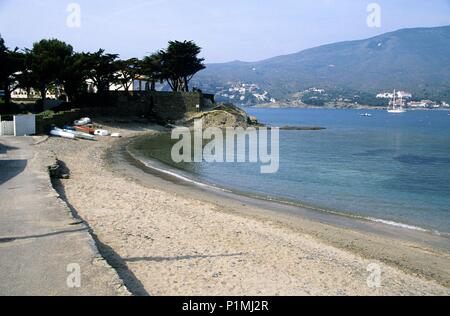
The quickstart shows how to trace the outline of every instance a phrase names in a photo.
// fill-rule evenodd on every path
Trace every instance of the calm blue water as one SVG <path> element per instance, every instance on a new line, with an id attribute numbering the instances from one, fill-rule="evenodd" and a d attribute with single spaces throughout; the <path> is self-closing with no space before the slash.
<path id="1" fill-rule="evenodd" d="M 328 129 L 321 131 L 282 131 L 280 137 L 280 171 L 275 174 L 262 175 L 258 165 L 244 164 L 199 164 L 181 167 L 194 173 L 199 179 L 225 187 L 272 197 L 300 201 L 304 203 L 367 217 L 377 218 L 435 230 L 450 233 L 450 117 L 447 112 L 437 111 L 413 111 L 400 115 L 389 114 L 384 111 L 369 111 L 373 117 L 363 117 L 359 115 L 362 111 L 353 110 L 289 109 L 250 109 L 249 114 L 256 116 L 262 122 L 276 126 L 320 126 Z"/>

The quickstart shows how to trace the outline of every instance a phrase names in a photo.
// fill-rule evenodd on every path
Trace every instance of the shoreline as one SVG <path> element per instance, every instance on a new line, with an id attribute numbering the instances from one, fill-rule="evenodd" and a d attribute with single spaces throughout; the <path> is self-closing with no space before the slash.
<path id="1" fill-rule="evenodd" d="M 163 163 L 153 159 L 153 163 L 158 163 L 158 167 L 148 165 L 128 151 L 128 146 L 139 137 L 132 139 L 122 139 L 114 148 L 109 150 L 109 155 L 125 155 L 125 161 L 145 174 L 138 175 L 133 171 L 133 176 L 137 178 L 144 183 L 150 179 L 145 176 L 150 175 L 174 184 L 170 189 L 186 196 L 194 197 L 203 201 L 216 204 L 223 210 L 229 211 L 237 206 L 240 210 L 233 209 L 230 213 L 248 216 L 262 220 L 271 220 L 296 230 L 300 228 L 302 232 L 313 235 L 334 246 L 354 252 L 368 258 L 377 260 L 394 265 L 409 273 L 415 273 L 437 281 L 446 287 L 450 287 L 450 265 L 446 266 L 446 261 L 450 259 L 450 237 L 438 234 L 433 231 L 419 228 L 411 230 L 411 226 L 400 223 L 396 225 L 391 222 L 380 219 L 360 217 L 334 211 L 316 208 L 308 205 L 289 204 L 284 201 L 264 199 L 259 196 L 248 195 L 227 189 L 189 179 L 169 171 L 164 170 L 165 167 L 171 168 Z M 397 252 L 397 246 L 392 246 L 391 241 L 401 242 L 402 246 L 424 251 L 422 262 L 413 262 L 418 257 L 414 255 L 406 261 L 408 254 L 403 251 Z M 430 271 L 428 259 L 430 254 L 442 256 L 437 264 L 443 269 L 439 278 L 433 277 L 437 271 Z M 389 257 L 385 257 L 382 251 L 387 245 L 396 249 L 389 252 Z M 333 240 L 337 231 L 341 236 L 340 240 Z M 109 157 L 109 162 L 113 163 L 114 158 Z M 374 245 L 360 245 L 368 242 Z M 150 181 L 151 185 L 155 185 L 154 181 Z M 374 251 L 379 253 L 373 256 Z M 312 225 L 308 230 L 307 225 Z"/>
<path id="2" fill-rule="evenodd" d="M 345 243 L 350 242 L 354 233 L 366 235 L 373 234 L 377 243 L 381 243 L 385 246 L 391 245 L 390 241 L 409 243 L 409 247 L 420 249 L 426 252 L 422 260 L 426 259 L 430 253 L 436 254 L 440 251 L 447 252 L 441 263 L 445 265 L 445 260 L 450 260 L 450 239 L 448 235 L 431 230 L 381 219 L 360 216 L 347 213 L 319 208 L 305 204 L 273 199 L 266 199 L 261 196 L 247 194 L 190 179 L 173 171 L 175 169 L 155 159 L 151 159 L 152 165 L 144 162 L 143 158 L 135 156 L 135 153 L 131 153 L 128 147 L 139 138 L 147 136 L 139 136 L 132 139 L 122 139 L 109 153 L 113 155 L 124 155 L 125 161 L 147 174 L 172 182 L 176 186 L 169 188 L 178 194 L 183 193 L 188 195 L 195 194 L 196 198 L 206 202 L 215 203 L 222 208 L 226 205 L 249 207 L 254 209 L 231 211 L 240 215 L 246 215 L 263 220 L 274 220 L 281 224 L 296 229 L 301 228 L 303 232 L 312 233 L 315 229 L 308 230 L 304 225 L 298 225 L 301 221 L 305 221 L 311 225 L 317 224 L 331 227 L 345 235 L 345 230 L 351 230 L 342 240 L 337 242 L 333 239 L 336 234 L 335 230 L 330 234 L 325 233 L 328 228 L 321 232 L 321 239 L 335 246 L 346 249 L 361 255 L 392 264 L 410 273 L 416 273 L 437 281 L 445 286 L 450 287 L 450 271 L 447 271 L 443 279 L 431 277 L 436 271 L 427 271 L 428 263 L 417 264 L 413 258 L 405 262 L 405 254 L 393 256 L 395 251 L 390 252 L 391 258 L 382 258 L 378 255 L 370 256 L 374 249 L 369 246 L 361 247 L 354 245 L 350 246 Z M 145 183 L 145 176 L 133 174 Z M 110 156 L 109 163 L 114 163 Z M 279 216 L 285 217 L 280 222 Z M 145 161 L 151 161 L 147 157 Z"/>
<path id="3" fill-rule="evenodd" d="M 439 231 L 435 229 L 418 226 L 414 224 L 409 224 L 393 220 L 360 215 L 347 211 L 327 208 L 311 204 L 298 200 L 292 200 L 271 196 L 265 196 L 261 194 L 240 191 L 232 188 L 228 188 L 201 180 L 195 179 L 194 175 L 186 171 L 171 166 L 156 158 L 143 156 L 139 153 L 132 150 L 130 146 L 144 137 L 157 137 L 159 134 L 147 136 L 140 136 L 126 142 L 125 148 L 119 149 L 131 158 L 130 162 L 141 167 L 145 173 L 146 167 L 162 175 L 168 176 L 168 179 L 172 178 L 180 180 L 192 185 L 228 193 L 232 195 L 278 204 L 300 209 L 304 209 L 316 212 L 320 212 L 329 215 L 339 216 L 347 219 L 377 223 L 404 229 L 418 231 L 441 237 L 448 238 L 449 245 L 448 250 L 450 250 L 450 233 Z"/>
<path id="4" fill-rule="evenodd" d="M 121 140 L 102 139 L 98 142 L 72 141 L 52 138 L 39 146 L 39 150 L 54 151 L 60 160 L 64 162 L 72 173 L 70 179 L 62 181 L 65 197 L 83 219 L 91 226 L 99 241 L 116 254 L 121 260 L 114 268 L 130 271 L 137 279 L 124 282 L 131 291 L 136 294 L 133 284 L 137 280 L 147 292 L 153 295 L 387 295 L 449 295 L 448 251 L 438 250 L 439 238 L 431 235 L 430 244 L 412 240 L 395 240 L 379 237 L 373 232 L 369 233 L 346 227 L 348 219 L 339 219 L 344 228 L 335 227 L 322 218 L 310 218 L 270 209 L 265 205 L 251 204 L 252 198 L 234 199 L 229 196 L 212 195 L 203 188 L 194 188 L 183 184 L 181 179 L 170 179 L 165 175 L 147 173 L 126 158 L 120 148 L 135 137 L 157 132 L 157 129 L 138 126 L 118 126 L 109 128 L 124 134 Z M 383 269 L 383 287 L 375 289 L 367 288 L 367 265 L 377 261 Z M 402 230 L 407 236 L 425 236 Z M 386 226 L 376 223 L 370 226 L 380 229 Z M 102 253 L 106 258 L 111 254 Z"/>
<path id="5" fill-rule="evenodd" d="M 388 107 L 386 106 L 350 106 L 346 107 L 332 106 L 310 106 L 280 105 L 274 105 L 274 106 L 262 104 L 263 105 L 259 105 L 245 106 L 242 108 L 247 109 L 297 109 L 304 110 L 313 109 L 336 110 L 346 110 L 367 111 L 387 111 Z M 446 112 L 450 111 L 450 108 L 406 108 L 407 111 L 446 111 Z"/>

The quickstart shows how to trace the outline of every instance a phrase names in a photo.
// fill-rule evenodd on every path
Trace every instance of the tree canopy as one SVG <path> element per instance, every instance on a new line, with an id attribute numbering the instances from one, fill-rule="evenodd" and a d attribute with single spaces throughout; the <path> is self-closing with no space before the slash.
<path id="1" fill-rule="evenodd" d="M 5 103 L 9 103 L 10 99 L 10 95 L 15 86 L 17 76 L 20 71 L 24 71 L 25 67 L 25 55 L 16 49 L 12 51 L 7 48 L 3 39 L 0 34 L 0 90 L 4 90 L 4 95 Z"/>
<path id="2" fill-rule="evenodd" d="M 167 50 L 159 52 L 162 62 L 162 72 L 164 79 L 166 79 L 173 91 L 189 91 L 189 83 L 195 74 L 206 68 L 203 63 L 204 59 L 197 56 L 201 53 L 201 48 L 191 41 L 170 41 Z"/>
<path id="3" fill-rule="evenodd" d="M 148 82 L 147 90 L 155 91 L 157 81 L 158 82 L 163 82 L 165 79 L 163 75 L 162 60 L 163 56 L 159 53 L 155 53 L 145 57 L 140 63 L 140 67 L 141 75 L 145 76 Z"/>
<path id="4" fill-rule="evenodd" d="M 46 93 L 50 84 L 54 83 L 58 84 L 62 84 L 62 73 L 67 65 L 68 59 L 73 55 L 73 47 L 56 39 L 51 39 L 49 40 L 42 40 L 34 44 L 32 50 L 28 52 L 27 56 L 29 59 L 28 64 L 32 73 L 33 86 L 40 91 L 42 99 L 45 99 Z"/>
<path id="5" fill-rule="evenodd" d="M 117 62 L 119 55 L 115 54 L 111 54 L 105 53 L 105 50 L 101 49 L 97 51 L 98 52 L 83 54 L 86 59 L 86 65 L 88 72 L 88 78 L 95 84 L 97 88 L 99 93 L 103 93 L 108 92 L 110 87 L 113 83 L 117 82 L 118 76 L 118 70 L 119 70 Z"/>
<path id="6" fill-rule="evenodd" d="M 5 45 L 4 39 L 2 37 L 0 33 L 0 61 L 4 62 L 3 61 L 3 59 L 6 54 L 7 49 Z"/>
<path id="7" fill-rule="evenodd" d="M 70 100 L 73 101 L 87 89 L 87 85 L 86 81 L 89 76 L 89 64 L 85 54 L 80 53 L 76 53 L 69 57 L 65 61 L 65 65 L 61 73 L 61 81 L 64 87 L 64 90 Z"/>
<path id="8" fill-rule="evenodd" d="M 106 53 L 103 48 L 93 53 L 89 52 L 75 53 L 72 46 L 56 39 L 44 39 L 33 44 L 32 49 L 16 50 L 12 51 L 8 49 L 2 37 L 0 35 L 0 83 L 5 92 L 5 99 L 9 98 L 11 91 L 18 87 L 25 89 L 29 92 L 32 88 L 40 92 L 41 98 L 45 99 L 47 91 L 52 87 L 57 87 L 59 92 L 63 90 L 71 101 L 86 92 L 89 84 L 94 85 L 97 89 L 97 93 L 103 94 L 108 93 L 112 85 L 118 85 L 125 91 L 130 91 L 135 80 L 143 80 L 147 82 L 146 90 L 156 91 L 156 83 L 166 82 L 173 91 L 189 91 L 189 82 L 197 72 L 205 68 L 203 58 L 198 58 L 201 48 L 191 41 L 170 41 L 167 48 L 140 59 L 136 58 L 121 60 L 118 54 Z"/>
<path id="9" fill-rule="evenodd" d="M 117 69 L 118 73 L 117 80 L 122 87 L 123 87 L 125 91 L 129 91 L 130 87 L 132 87 L 134 81 L 138 78 L 141 73 L 141 65 L 139 59 L 135 58 L 133 58 L 126 60 L 120 60 L 116 62 Z"/>

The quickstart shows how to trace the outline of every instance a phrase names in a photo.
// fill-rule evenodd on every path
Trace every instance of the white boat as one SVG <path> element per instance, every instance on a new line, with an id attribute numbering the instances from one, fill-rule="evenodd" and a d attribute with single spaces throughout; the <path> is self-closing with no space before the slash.
<path id="1" fill-rule="evenodd" d="M 50 131 L 50 134 L 53 136 L 65 138 L 70 139 L 75 139 L 75 135 L 71 133 L 69 133 L 59 129 L 54 129 Z"/>
<path id="2" fill-rule="evenodd" d="M 401 114 L 406 112 L 406 110 L 402 109 L 390 109 L 389 108 L 388 113 L 395 114 Z"/>
<path id="3" fill-rule="evenodd" d="M 92 123 L 92 120 L 89 118 L 81 118 L 81 119 L 74 122 L 74 125 L 77 126 L 84 126 Z"/>
<path id="4" fill-rule="evenodd" d="M 368 117 L 372 117 L 372 114 L 368 113 L 361 113 L 360 116 Z"/>
<path id="5" fill-rule="evenodd" d="M 100 129 L 99 130 L 95 130 L 95 133 L 93 133 L 97 136 L 101 136 L 105 137 L 110 135 L 110 132 L 108 130 L 104 130 Z"/>
<path id="6" fill-rule="evenodd" d="M 62 130 L 65 132 L 73 134 L 76 138 L 88 140 L 95 140 L 95 139 L 94 135 L 91 135 L 86 133 L 70 130 Z"/>
<path id="7" fill-rule="evenodd" d="M 401 114 L 406 112 L 406 110 L 404 108 L 404 102 L 402 97 L 399 98 L 401 99 L 397 99 L 396 94 L 397 96 L 396 90 L 394 90 L 393 97 L 389 104 L 388 113 L 395 114 Z"/>
<path id="8" fill-rule="evenodd" d="M 85 133 L 73 130 L 67 129 L 61 129 L 56 127 L 52 130 L 59 132 L 71 134 L 76 138 L 88 140 L 95 140 L 95 137 L 92 135 Z"/>

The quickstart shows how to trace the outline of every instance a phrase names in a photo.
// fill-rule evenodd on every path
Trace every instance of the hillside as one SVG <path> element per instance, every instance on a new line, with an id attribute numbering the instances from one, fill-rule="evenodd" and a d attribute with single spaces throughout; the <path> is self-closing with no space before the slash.
<path id="1" fill-rule="evenodd" d="M 362 40 L 344 42 L 317 47 L 294 54 L 276 57 L 258 62 L 235 62 L 220 64 L 210 64 L 196 77 L 196 85 L 208 91 L 235 83 L 252 83 L 267 91 L 277 99 L 288 99 L 296 93 L 312 87 L 318 87 L 330 90 L 350 90 L 354 92 L 365 92 L 373 94 L 385 90 L 401 89 L 412 92 L 415 97 L 450 101 L 450 26 L 442 27 L 405 29 Z"/>

